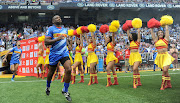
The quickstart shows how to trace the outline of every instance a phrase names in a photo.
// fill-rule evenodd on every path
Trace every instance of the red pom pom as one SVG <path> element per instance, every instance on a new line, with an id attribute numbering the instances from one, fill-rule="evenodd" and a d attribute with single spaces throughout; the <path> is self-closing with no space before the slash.
<path id="1" fill-rule="evenodd" d="M 84 26 L 84 28 L 83 28 L 86 33 L 89 33 L 88 27 Z"/>
<path id="2" fill-rule="evenodd" d="M 132 24 L 132 20 L 126 20 L 126 24 L 128 27 L 128 29 L 133 28 Z"/>
<path id="3" fill-rule="evenodd" d="M 123 23 L 122 29 L 125 31 L 127 31 L 129 28 L 126 23 L 124 25 Z"/>
<path id="4" fill-rule="evenodd" d="M 161 25 L 161 23 L 157 20 L 156 19 L 155 26 L 157 28 L 159 28 Z"/>
<path id="5" fill-rule="evenodd" d="M 102 25 L 99 30 L 101 33 L 105 33 L 109 31 L 109 26 L 107 25 Z"/>
<path id="6" fill-rule="evenodd" d="M 74 30 L 73 33 L 76 37 L 80 38 L 80 35 L 78 35 L 76 30 Z"/>
<path id="7" fill-rule="evenodd" d="M 150 19 L 147 23 L 148 28 L 154 28 L 156 24 L 156 20 L 157 21 L 155 18 L 151 18 L 153 19 Z"/>
<path id="8" fill-rule="evenodd" d="M 38 38 L 36 38 L 35 41 L 35 43 L 38 43 Z"/>
<path id="9" fill-rule="evenodd" d="M 86 32 L 85 29 L 87 27 L 83 26 L 81 28 L 82 33 L 85 33 Z"/>
<path id="10" fill-rule="evenodd" d="M 106 32 L 110 31 L 109 30 L 109 26 L 105 24 L 104 27 L 106 28 Z"/>

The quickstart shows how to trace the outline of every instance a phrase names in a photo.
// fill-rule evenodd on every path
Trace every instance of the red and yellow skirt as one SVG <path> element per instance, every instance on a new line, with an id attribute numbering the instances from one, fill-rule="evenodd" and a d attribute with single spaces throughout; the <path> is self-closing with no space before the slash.
<path id="1" fill-rule="evenodd" d="M 45 64 L 49 64 L 49 55 L 46 55 L 45 62 Z"/>
<path id="2" fill-rule="evenodd" d="M 115 61 L 116 64 L 118 61 L 119 60 L 115 57 L 114 52 L 108 52 L 107 55 L 106 60 L 106 64 L 107 66 L 109 62 L 114 61 Z"/>
<path id="3" fill-rule="evenodd" d="M 73 60 L 71 56 L 69 54 L 70 62 L 71 60 L 71 65 L 73 65 Z"/>
<path id="4" fill-rule="evenodd" d="M 97 63 L 98 65 L 98 59 L 97 55 L 93 52 L 92 53 L 88 53 L 87 62 L 87 67 L 90 67 L 90 64 L 93 63 Z"/>
<path id="5" fill-rule="evenodd" d="M 171 64 L 172 64 L 172 63 L 175 59 L 167 52 L 163 53 L 158 53 L 154 62 L 155 62 L 156 66 L 157 64 L 159 68 L 163 69 L 163 67 L 167 66 Z"/>
<path id="6" fill-rule="evenodd" d="M 83 61 L 81 53 L 77 53 L 75 54 L 74 63 L 79 62 L 81 62 L 81 65 L 83 65 Z"/>
<path id="7" fill-rule="evenodd" d="M 38 64 L 40 64 L 44 65 L 44 61 L 43 56 L 39 56 L 41 57 L 38 57 Z"/>
<path id="8" fill-rule="evenodd" d="M 130 54 L 129 61 L 129 65 L 133 66 L 132 65 L 136 62 L 139 61 L 141 65 L 142 61 L 141 56 L 139 52 L 131 52 Z"/>

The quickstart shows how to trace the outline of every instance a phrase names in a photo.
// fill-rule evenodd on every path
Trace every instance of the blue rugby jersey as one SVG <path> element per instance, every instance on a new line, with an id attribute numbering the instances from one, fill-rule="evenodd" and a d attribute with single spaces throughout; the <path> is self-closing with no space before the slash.
<path id="1" fill-rule="evenodd" d="M 50 48 L 50 54 L 49 55 L 57 54 L 58 55 L 62 55 L 67 52 L 68 52 L 66 40 L 66 38 L 65 38 L 62 40 L 58 41 L 51 45 L 53 46 Z M 57 28 L 54 24 L 53 26 L 49 27 L 46 34 L 46 37 L 51 37 L 51 39 L 55 39 L 59 36 L 61 35 L 65 35 L 66 36 L 68 32 L 68 29 L 61 27 L 62 28 Z"/>
<path id="2" fill-rule="evenodd" d="M 15 48 L 14 46 L 12 50 L 9 51 L 14 53 L 12 54 L 11 58 L 11 62 L 15 61 L 19 61 L 22 51 L 22 49 L 20 47 L 18 50 L 17 45 Z"/>

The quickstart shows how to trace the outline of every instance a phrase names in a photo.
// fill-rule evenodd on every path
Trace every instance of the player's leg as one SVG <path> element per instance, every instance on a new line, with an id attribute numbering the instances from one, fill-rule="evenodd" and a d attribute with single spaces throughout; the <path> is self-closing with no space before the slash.
<path id="1" fill-rule="evenodd" d="M 10 64 L 10 70 L 12 71 L 13 75 L 11 79 L 11 81 L 14 81 L 14 77 L 15 77 L 14 73 L 15 67 L 13 63 L 11 66 Z"/>
<path id="2" fill-rule="evenodd" d="M 50 86 L 52 78 L 53 75 L 56 69 L 57 65 L 50 65 L 49 67 L 49 71 L 47 77 L 47 83 L 46 94 L 49 95 L 50 93 Z"/>
<path id="3" fill-rule="evenodd" d="M 65 70 L 65 75 L 64 79 L 65 83 L 64 81 L 64 87 L 62 91 L 62 93 L 66 98 L 68 101 L 72 101 L 71 96 L 70 98 L 70 93 L 68 91 L 69 86 L 71 78 L 71 69 L 72 71 L 71 66 L 71 62 L 69 58 L 70 57 L 64 57 L 61 61 L 62 64 Z"/>

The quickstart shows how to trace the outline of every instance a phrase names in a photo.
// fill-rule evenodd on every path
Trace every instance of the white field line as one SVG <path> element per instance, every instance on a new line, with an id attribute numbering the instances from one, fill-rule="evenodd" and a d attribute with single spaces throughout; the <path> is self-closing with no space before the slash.
<path id="1" fill-rule="evenodd" d="M 43 81 L 43 82 L 47 80 L 32 80 L 34 81 L 17 81 L 11 82 L 13 81 L 0 82 L 1 83 L 25 83 L 38 82 L 42 82 Z M 152 76 L 163 75 L 161 74 L 153 74 L 151 75 L 141 75 L 141 77 L 146 76 Z M 116 78 L 123 78 L 132 77 L 134 76 L 119 76 Z M 100 79 L 104 79 L 108 77 L 99 77 L 101 78 L 97 78 Z M 168 73 L 171 74 L 180 74 L 180 73 Z M 89 78 L 83 78 L 86 79 L 91 79 Z M 57 81 L 61 81 L 59 80 L 54 80 Z M 77 79 L 75 80 L 79 80 L 81 79 Z M 111 78 L 113 78 L 112 76 Z"/>

